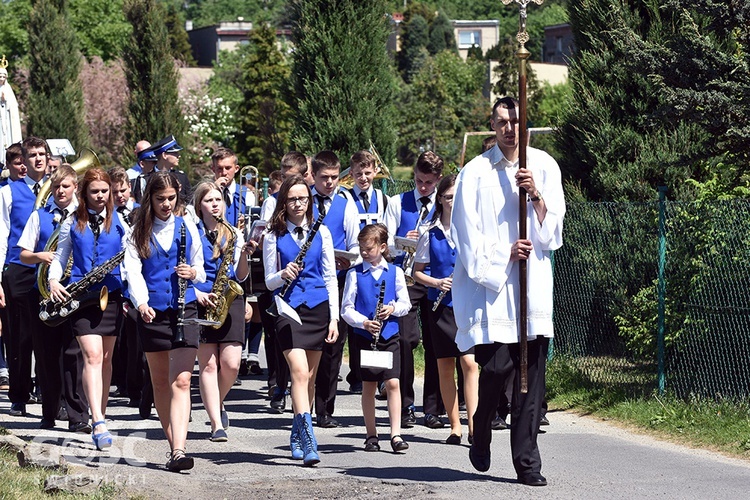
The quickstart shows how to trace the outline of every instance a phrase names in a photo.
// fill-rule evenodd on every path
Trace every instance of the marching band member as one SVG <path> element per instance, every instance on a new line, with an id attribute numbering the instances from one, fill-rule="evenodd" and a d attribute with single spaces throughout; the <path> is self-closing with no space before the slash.
<path id="1" fill-rule="evenodd" d="M 72 251 L 73 260 L 70 280 L 71 284 L 86 278 L 93 269 L 115 258 L 121 250 L 125 228 L 119 218 L 113 214 L 113 205 L 110 176 L 101 168 L 93 168 L 85 172 L 78 194 L 79 204 L 73 216 L 66 220 L 61 228 L 57 250 L 49 271 L 50 298 L 58 303 L 71 296 L 60 282 Z M 93 283 L 86 291 L 92 293 L 106 286 L 108 291 L 108 301 L 104 311 L 97 307 L 88 307 L 75 312 L 71 316 L 73 331 L 79 342 L 84 357 L 83 376 L 83 387 L 89 403 L 92 420 L 92 439 L 97 449 L 101 450 L 111 446 L 112 438 L 106 427 L 105 417 L 112 371 L 112 355 L 122 319 L 122 285 L 119 262 L 100 281 Z"/>
<path id="2" fill-rule="evenodd" d="M 396 318 L 405 315 L 411 307 L 403 271 L 400 267 L 388 263 L 388 233 L 386 227 L 381 224 L 366 225 L 358 235 L 359 250 L 364 262 L 347 271 L 342 304 L 342 318 L 353 327 L 353 334 L 350 338 L 350 345 L 359 350 L 369 350 L 374 343 L 380 351 L 393 352 L 393 368 L 387 369 L 357 367 L 363 379 L 361 403 L 366 429 L 365 451 L 380 451 L 375 416 L 375 394 L 379 380 L 385 381 L 390 422 L 391 445 L 394 452 L 406 451 L 410 446 L 401 438 L 401 398 L 399 384 L 400 363 L 398 322 Z M 379 287 L 381 282 L 385 283 L 383 300 L 379 309 Z"/>
<path id="3" fill-rule="evenodd" d="M 185 449 L 190 411 L 190 381 L 199 341 L 200 327 L 196 324 L 181 325 L 178 320 L 181 315 L 186 319 L 198 317 L 193 284 L 205 281 L 203 253 L 197 228 L 189 219 L 175 216 L 174 211 L 178 203 L 179 182 L 171 172 L 160 171 L 151 175 L 126 244 L 125 266 L 127 273 L 130 298 L 139 311 L 138 332 L 148 362 L 157 413 L 171 449 L 166 468 L 174 472 L 190 469 L 194 466 L 194 459 L 186 455 Z M 184 334 L 184 342 L 180 342 L 179 334 Z M 181 255 L 186 261 L 179 264 Z"/>
<path id="4" fill-rule="evenodd" d="M 241 293 L 232 300 L 225 322 L 217 330 L 207 325 L 202 330 L 198 352 L 201 397 L 211 423 L 211 441 L 220 442 L 227 441 L 226 429 L 229 424 L 228 416 L 223 407 L 224 399 L 236 380 L 240 364 L 245 331 L 244 314 L 244 297 Z M 213 290 L 214 284 L 223 265 L 226 252 L 231 252 L 232 260 L 225 279 L 244 281 L 248 274 L 247 258 L 258 245 L 254 242 L 244 243 L 242 235 L 235 227 L 217 222 L 216 217 L 223 217 L 225 206 L 219 186 L 212 182 L 203 182 L 196 187 L 194 194 L 194 209 L 200 220 L 198 228 L 202 244 L 206 281 L 195 285 L 195 293 L 199 307 L 199 315 L 205 317 L 206 307 L 215 307 L 217 297 Z M 234 248 L 227 249 L 233 238 Z"/>
<path id="5" fill-rule="evenodd" d="M 81 379 L 83 366 L 80 348 L 74 336 L 69 322 L 54 328 L 46 325 L 39 318 L 39 307 L 41 296 L 35 282 L 36 298 L 29 302 L 30 308 L 28 312 L 32 327 L 31 331 L 36 362 L 37 383 L 42 394 L 42 420 L 39 428 L 45 429 L 54 427 L 60 408 L 60 397 L 64 395 L 63 407 L 68 416 L 68 425 L 71 430 L 88 433 L 92 431 L 88 421 L 88 403 L 80 396 L 84 393 Z M 36 265 L 43 263 L 50 264 L 54 257 L 54 251 L 45 251 L 46 244 L 53 232 L 77 207 L 76 190 L 78 186 L 77 175 L 73 168 L 68 165 L 63 165 L 57 169 L 50 179 L 51 191 L 54 201 L 33 212 L 18 242 L 21 251 L 20 258 L 23 263 Z"/>
<path id="6" fill-rule="evenodd" d="M 431 326 L 432 345 L 437 361 L 441 395 L 446 409 L 451 429 L 446 444 L 460 444 L 462 433 L 458 407 L 456 382 L 454 376 L 456 364 L 456 357 L 460 359 L 463 377 L 469 432 L 469 443 L 473 441 L 473 416 L 478 402 L 478 366 L 474 359 L 473 348 L 463 352 L 458 351 L 455 341 L 457 328 L 454 316 L 450 291 L 455 260 L 455 247 L 450 235 L 450 222 L 456 177 L 455 174 L 443 178 L 437 188 L 435 211 L 431 219 L 432 227 L 420 236 L 415 256 L 414 277 L 416 281 L 428 287 L 428 299 L 433 303 L 428 313 Z M 424 270 L 429 263 L 431 275 L 427 275 Z"/>
<path id="7" fill-rule="evenodd" d="M 290 440 L 293 459 L 304 459 L 304 465 L 313 465 L 320 462 L 310 414 L 317 371 L 324 343 L 333 344 L 338 336 L 339 303 L 332 238 L 328 228 L 319 224 L 320 218 L 313 226 L 312 194 L 303 176 L 295 175 L 284 180 L 278 195 L 278 201 L 263 242 L 265 281 L 268 289 L 287 292 L 281 298 L 300 315 L 301 325 L 281 314 L 276 318 L 276 333 L 278 343 L 288 364 L 292 380 L 291 395 L 295 415 Z M 286 281 L 290 286 L 282 286 Z"/>

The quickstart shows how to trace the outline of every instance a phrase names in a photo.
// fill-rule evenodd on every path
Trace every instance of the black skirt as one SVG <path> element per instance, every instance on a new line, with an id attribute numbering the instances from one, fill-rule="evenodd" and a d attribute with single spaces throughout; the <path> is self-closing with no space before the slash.
<path id="1" fill-rule="evenodd" d="M 327 336 L 330 320 L 329 301 L 325 301 L 311 309 L 305 305 L 301 305 L 296 310 L 300 317 L 302 326 L 280 315 L 275 319 L 275 326 L 278 342 L 282 351 L 297 348 L 314 351 L 322 351 L 324 341 Z"/>
<path id="2" fill-rule="evenodd" d="M 173 349 L 173 339 L 177 326 L 177 310 L 171 308 L 164 311 L 155 310 L 155 319 L 150 323 L 144 322 L 141 315 L 138 315 L 137 327 L 138 334 L 141 340 L 144 352 L 155 352 L 168 351 Z M 188 324 L 183 326 L 186 345 L 185 347 L 198 348 L 200 333 L 200 326 L 196 324 Z M 194 301 L 186 304 L 184 314 L 185 319 L 198 317 L 197 302 Z"/>
<path id="3" fill-rule="evenodd" d="M 378 382 L 393 379 L 399 379 L 401 370 L 401 360 L 399 343 L 399 333 L 387 340 L 379 336 L 377 347 L 377 351 L 388 351 L 393 353 L 393 367 L 389 369 L 365 367 L 359 367 L 362 380 L 370 382 Z M 349 336 L 350 346 L 361 351 L 365 351 L 372 350 L 371 341 L 358 333 L 354 332 Z"/>
<path id="4" fill-rule="evenodd" d="M 103 312 L 98 304 L 81 309 L 71 315 L 71 323 L 75 336 L 89 335 L 112 336 L 118 336 L 124 317 L 123 306 L 123 298 L 120 290 L 109 293 L 107 306 Z"/>
<path id="5" fill-rule="evenodd" d="M 431 327 L 429 331 L 432 336 L 432 340 L 433 350 L 436 358 L 454 358 L 462 355 L 475 353 L 473 347 L 465 352 L 460 352 L 455 341 L 457 330 L 453 308 L 440 304 L 435 312 L 428 311 Z"/>
<path id="6" fill-rule="evenodd" d="M 244 296 L 237 296 L 231 305 L 224 323 L 217 329 L 207 326 L 202 327 L 200 339 L 200 343 L 238 343 L 243 344 L 245 336 L 244 307 Z M 199 318 L 205 318 L 205 308 L 199 305 L 198 308 Z"/>

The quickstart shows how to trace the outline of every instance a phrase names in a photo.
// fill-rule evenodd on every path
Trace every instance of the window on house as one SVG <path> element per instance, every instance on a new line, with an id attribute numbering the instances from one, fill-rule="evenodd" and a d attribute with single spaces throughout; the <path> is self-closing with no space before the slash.
<path id="1" fill-rule="evenodd" d="M 563 52 L 563 38 L 559 36 L 557 37 L 556 38 L 556 51 L 559 55 L 560 54 Z"/>
<path id="2" fill-rule="evenodd" d="M 458 44 L 460 49 L 466 49 L 470 48 L 475 45 L 481 47 L 481 30 L 459 30 L 458 35 Z"/>

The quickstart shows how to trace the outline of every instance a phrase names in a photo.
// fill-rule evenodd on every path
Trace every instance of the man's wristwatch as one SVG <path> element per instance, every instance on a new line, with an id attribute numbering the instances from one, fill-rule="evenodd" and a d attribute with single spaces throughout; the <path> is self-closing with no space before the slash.
<path id="1" fill-rule="evenodd" d="M 541 192 L 537 191 L 537 196 L 533 197 L 529 197 L 530 201 L 535 202 L 540 201 L 542 198 Z"/>

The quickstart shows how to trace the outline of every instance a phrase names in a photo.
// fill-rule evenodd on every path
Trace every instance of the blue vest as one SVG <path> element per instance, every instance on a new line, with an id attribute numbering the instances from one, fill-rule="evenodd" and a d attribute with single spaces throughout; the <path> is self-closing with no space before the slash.
<path id="1" fill-rule="evenodd" d="M 26 183 L 24 179 L 20 179 L 10 183 L 11 188 L 12 204 L 10 215 L 10 229 L 5 264 L 13 263 L 27 267 L 32 268 L 35 266 L 24 264 L 20 261 L 20 255 L 21 249 L 17 245 L 24 228 L 34 210 L 34 206 L 36 198 L 31 189 Z"/>
<path id="2" fill-rule="evenodd" d="M 235 189 L 231 203 L 226 209 L 225 220 L 231 225 L 237 228 L 239 217 L 244 214 L 245 206 L 244 200 L 242 196 L 240 196 L 240 186 L 235 183 Z"/>
<path id="3" fill-rule="evenodd" d="M 438 227 L 434 227 L 429 230 L 429 241 L 430 263 L 431 276 L 440 279 L 450 276 L 453 272 L 456 258 L 455 249 L 451 247 L 442 230 Z M 428 300 L 435 301 L 438 297 L 440 290 L 436 288 L 428 287 Z M 452 307 L 452 292 L 448 292 L 440 303 L 446 306 Z"/>
<path id="4" fill-rule="evenodd" d="M 319 233 L 314 237 L 311 245 L 305 256 L 303 269 L 283 299 L 295 309 L 304 304 L 309 308 L 313 308 L 323 302 L 328 300 L 328 294 L 322 274 L 322 238 Z M 289 232 L 277 239 L 277 247 L 280 257 L 282 269 L 296 258 L 300 249 L 295 241 L 295 237 Z M 275 290 L 275 294 L 280 294 L 281 288 Z"/>
<path id="5" fill-rule="evenodd" d="M 207 293 L 211 292 L 215 281 L 218 270 L 223 260 L 221 252 L 216 259 L 212 259 L 213 251 L 213 244 L 208 240 L 204 226 L 200 223 L 199 230 L 202 244 L 204 261 L 204 269 L 206 273 L 206 281 L 203 283 L 194 283 L 195 288 L 203 292 Z M 229 265 L 229 279 L 235 279 L 234 265 Z M 232 249 L 232 257 L 234 254 L 234 249 Z"/>
<path id="6" fill-rule="evenodd" d="M 71 238 L 73 261 L 70 282 L 77 282 L 95 267 L 105 262 L 119 252 L 122 248 L 122 240 L 125 230 L 118 217 L 112 217 L 110 229 L 107 233 L 102 222 L 99 238 L 95 240 L 94 235 L 87 223 L 82 232 L 77 229 L 78 219 L 74 215 L 71 222 L 70 238 Z M 107 274 L 104 280 L 91 287 L 90 291 L 99 290 L 106 285 L 110 292 L 122 289 L 122 284 L 119 265 Z"/>
<path id="7" fill-rule="evenodd" d="M 357 208 L 360 215 L 360 230 L 364 228 L 366 225 L 381 222 L 381 215 L 385 210 L 385 206 L 380 209 L 378 202 L 380 189 L 373 189 L 369 202 L 369 209 L 365 209 L 361 198 L 357 196 L 354 188 L 348 189 L 348 191 Z M 387 198 L 381 193 L 384 205 L 387 205 Z"/>
<path id="8" fill-rule="evenodd" d="M 413 190 L 401 194 L 401 218 L 399 227 L 397 229 L 395 236 L 405 237 L 407 233 L 417 228 L 417 222 L 419 218 L 421 205 L 416 198 Z M 400 266 L 403 261 L 403 255 L 399 255 L 394 260 L 394 264 Z M 434 203 L 433 208 L 426 214 L 422 222 L 429 220 L 434 209 Z M 430 274 L 430 267 L 428 263 L 424 270 L 425 274 Z"/>
<path id="9" fill-rule="evenodd" d="M 43 251 L 45 246 L 51 235 L 60 223 L 54 221 L 55 215 L 61 218 L 61 214 L 55 212 L 52 205 L 47 205 L 36 210 L 39 218 L 39 237 L 34 252 L 37 253 Z"/>
<path id="10" fill-rule="evenodd" d="M 378 280 L 375 280 L 369 270 L 365 273 L 363 264 L 359 264 L 354 268 L 357 275 L 357 289 L 355 303 L 355 310 L 366 316 L 370 319 L 373 319 L 377 305 L 379 294 L 380 283 L 385 279 L 386 283 L 383 305 L 386 305 L 396 300 L 396 270 L 394 266 L 389 264 L 386 270 L 383 270 Z M 381 329 L 381 335 L 386 341 L 399 332 L 398 318 L 391 316 L 385 322 Z M 363 329 L 353 328 L 354 332 L 370 340 L 373 340 L 372 334 Z"/>
<path id="11" fill-rule="evenodd" d="M 343 250 L 347 250 L 345 228 L 344 223 L 345 209 L 348 201 L 343 197 L 333 195 L 330 208 L 327 211 L 322 223 L 329 229 L 333 240 L 333 245 L 335 249 Z M 313 218 L 316 220 L 319 214 L 318 205 L 318 198 L 313 195 Z"/>
<path id="12" fill-rule="evenodd" d="M 180 227 L 183 223 L 183 219 L 175 216 L 175 230 L 170 248 L 166 251 L 152 238 L 150 242 L 151 255 L 148 259 L 142 260 L 142 273 L 148 288 L 149 298 L 148 305 L 156 310 L 163 311 L 170 308 L 177 310 L 179 290 L 177 274 L 173 271 L 178 261 L 178 255 L 180 240 Z M 192 282 L 188 279 L 185 297 L 185 304 L 196 300 Z M 192 245 L 191 233 L 186 230 L 186 257 L 189 263 L 190 250 Z"/>

